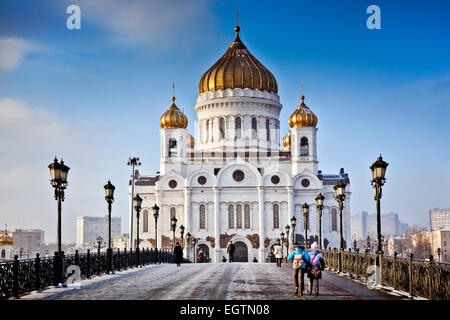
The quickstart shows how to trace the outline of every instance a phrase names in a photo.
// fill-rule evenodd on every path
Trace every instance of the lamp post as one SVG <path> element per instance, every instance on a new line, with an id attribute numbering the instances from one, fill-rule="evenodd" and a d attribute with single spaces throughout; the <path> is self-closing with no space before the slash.
<path id="1" fill-rule="evenodd" d="M 284 257 L 283 245 L 284 241 L 284 237 L 285 235 L 282 231 L 280 234 L 281 241 L 282 251 L 282 261 Z"/>
<path id="2" fill-rule="evenodd" d="M 177 222 L 177 220 L 175 216 L 174 215 L 171 219 L 171 223 L 173 235 L 172 252 L 173 252 L 175 245 L 175 234 Z"/>
<path id="3" fill-rule="evenodd" d="M 139 229 L 139 220 L 140 216 L 141 206 L 143 200 L 138 193 L 134 198 L 134 207 L 136 211 L 136 224 L 137 228 L 136 233 L 136 249 L 137 265 L 140 266 L 140 251 L 139 247 L 140 241 L 139 234 L 140 236 Z"/>
<path id="4" fill-rule="evenodd" d="M 127 165 L 132 167 L 132 174 L 131 195 L 131 199 L 134 199 L 134 195 L 135 177 L 135 166 L 140 166 L 141 164 L 138 157 L 129 157 L 127 164 Z M 134 240 L 133 233 L 133 220 L 134 216 L 133 211 L 133 201 L 131 202 L 130 223 L 130 249 L 133 249 L 133 238 Z"/>
<path id="5" fill-rule="evenodd" d="M 305 248 L 307 251 L 308 247 L 308 233 L 307 235 L 308 229 L 308 225 L 309 209 L 309 205 L 305 202 L 302 207 L 303 211 L 304 222 L 305 236 Z"/>
<path id="6" fill-rule="evenodd" d="M 110 180 L 108 180 L 108 183 L 104 186 L 105 192 L 105 199 L 108 204 L 108 247 L 107 251 L 108 263 L 108 273 L 112 273 L 113 268 L 112 267 L 112 249 L 111 228 L 111 216 L 112 204 L 114 200 L 114 194 L 115 186 L 111 184 Z"/>
<path id="7" fill-rule="evenodd" d="M 184 236 L 185 228 L 182 224 L 179 228 L 180 228 L 180 232 L 182 244 L 181 245 L 184 249 Z"/>
<path id="8" fill-rule="evenodd" d="M 191 235 L 188 231 L 186 234 L 186 251 L 187 249 L 186 255 L 189 260 L 190 258 L 190 251 Z"/>
<path id="9" fill-rule="evenodd" d="M 381 155 L 378 158 L 370 167 L 372 173 L 372 177 L 371 184 L 375 190 L 374 200 L 376 200 L 377 220 L 377 259 L 376 263 L 377 267 L 381 268 L 382 263 L 381 262 L 381 256 L 383 253 L 382 249 L 381 230 L 381 216 L 380 201 L 382 194 L 382 186 L 385 184 L 386 180 L 385 176 L 386 170 L 388 163 L 384 161 Z"/>
<path id="10" fill-rule="evenodd" d="M 319 248 L 322 249 L 322 232 L 321 223 L 323 207 L 325 197 L 321 194 L 323 193 L 319 193 L 319 195 L 315 198 L 316 202 L 316 206 L 318 214 L 318 220 L 319 238 Z"/>
<path id="11" fill-rule="evenodd" d="M 296 219 L 294 215 L 290 220 L 291 224 L 291 235 L 292 245 L 294 245 L 295 241 L 295 235 Z"/>
<path id="12" fill-rule="evenodd" d="M 337 184 L 334 187 L 334 188 L 336 195 L 336 201 L 337 201 L 339 205 L 340 227 L 340 240 L 339 261 L 339 272 L 342 272 L 342 252 L 344 248 L 344 240 L 343 235 L 342 218 L 343 204 L 345 200 L 345 191 L 346 183 L 341 180 L 339 180 Z"/>
<path id="13" fill-rule="evenodd" d="M 289 246 L 290 236 L 289 238 L 290 230 L 290 226 L 288 225 L 286 225 L 285 229 L 286 233 L 287 249 L 288 255 L 289 253 Z"/>
<path id="14" fill-rule="evenodd" d="M 438 256 L 438 262 L 441 262 L 441 248 L 439 248 L 441 247 L 437 248 L 436 252 Z"/>
<path id="15" fill-rule="evenodd" d="M 353 242 L 353 246 L 355 253 L 357 249 L 357 242 L 356 237 Z"/>
<path id="16" fill-rule="evenodd" d="M 159 261 L 159 258 L 157 241 L 158 237 L 157 230 L 157 221 L 159 217 L 159 208 L 156 203 L 155 204 L 152 208 L 153 210 L 153 214 L 155 221 L 155 241 L 156 259 L 156 263 L 160 262 Z"/>
<path id="17" fill-rule="evenodd" d="M 64 201 L 64 191 L 67 186 L 67 176 L 70 169 L 69 167 L 65 165 L 62 159 L 59 163 L 56 156 L 54 160 L 48 167 L 50 171 L 51 179 L 51 184 L 54 189 L 54 198 L 58 201 L 57 210 L 57 254 L 55 253 L 56 258 L 56 262 L 58 266 L 57 270 L 58 270 L 56 277 L 58 284 L 62 282 L 64 286 L 64 252 L 62 251 L 61 228 L 61 221 L 62 201 Z"/>
<path id="18" fill-rule="evenodd" d="M 192 236 L 192 242 L 193 248 L 194 260 L 195 264 L 197 262 L 197 258 L 196 245 L 197 241 L 198 241 L 196 237 Z"/>

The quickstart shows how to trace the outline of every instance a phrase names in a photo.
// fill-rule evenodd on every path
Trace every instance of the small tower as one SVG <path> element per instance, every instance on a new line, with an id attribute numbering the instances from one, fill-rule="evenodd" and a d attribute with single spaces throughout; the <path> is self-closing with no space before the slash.
<path id="1" fill-rule="evenodd" d="M 290 142 L 292 162 L 292 174 L 295 175 L 306 169 L 315 175 L 317 175 L 318 171 L 317 148 L 316 140 L 317 131 L 316 127 L 318 120 L 316 115 L 308 108 L 304 102 L 303 87 L 303 81 L 302 86 L 301 104 L 292 114 L 289 119 L 290 131 Z"/>
<path id="2" fill-rule="evenodd" d="M 188 119 L 180 109 L 175 105 L 175 96 L 173 95 L 172 100 L 172 104 L 160 118 L 161 150 L 161 176 L 172 169 L 179 171 L 183 162 L 186 157 L 186 149 L 192 147 L 194 142 L 193 138 L 189 134 L 187 130 Z"/>
<path id="3" fill-rule="evenodd" d="M 9 235 L 7 230 L 7 226 L 5 224 L 5 229 L 3 234 L 0 237 L 0 261 L 10 260 L 14 258 L 13 245 L 13 238 Z"/>

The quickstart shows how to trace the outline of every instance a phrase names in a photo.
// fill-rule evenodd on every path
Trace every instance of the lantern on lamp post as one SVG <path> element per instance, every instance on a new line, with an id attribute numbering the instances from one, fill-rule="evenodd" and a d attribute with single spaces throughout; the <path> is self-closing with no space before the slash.
<path id="1" fill-rule="evenodd" d="M 138 193 L 134 198 L 134 206 L 136 213 L 136 227 L 137 225 L 136 234 L 136 246 L 135 244 L 136 250 L 136 254 L 137 258 L 136 263 L 137 261 L 137 266 L 140 266 L 140 250 L 139 246 L 140 242 L 139 223 L 141 207 L 143 199 L 142 199 Z"/>
<path id="2" fill-rule="evenodd" d="M 334 187 L 335 192 L 336 196 L 336 201 L 337 201 L 339 205 L 340 227 L 340 240 L 339 261 L 339 272 L 342 272 L 342 252 L 344 248 L 344 240 L 343 235 L 342 218 L 343 204 L 345 200 L 345 191 L 346 183 L 342 180 L 340 179 L 336 185 Z"/>

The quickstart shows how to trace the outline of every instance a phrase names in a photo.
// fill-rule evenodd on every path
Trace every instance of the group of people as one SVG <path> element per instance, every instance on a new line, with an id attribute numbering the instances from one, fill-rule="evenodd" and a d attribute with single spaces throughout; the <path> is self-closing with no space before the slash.
<path id="1" fill-rule="evenodd" d="M 306 273 L 309 280 L 308 293 L 312 294 L 313 288 L 315 295 L 319 295 L 319 281 L 322 276 L 322 272 L 325 267 L 325 263 L 317 242 L 314 242 L 311 246 L 311 250 L 307 251 L 304 246 L 295 243 L 294 247 L 288 255 L 287 260 L 292 262 L 294 274 L 294 294 L 297 295 L 302 296 L 304 291 L 304 276 Z M 276 259 L 277 267 L 281 267 L 283 255 L 282 249 L 279 240 L 274 247 L 273 253 Z M 300 277 L 300 285 L 299 282 L 299 275 Z"/>

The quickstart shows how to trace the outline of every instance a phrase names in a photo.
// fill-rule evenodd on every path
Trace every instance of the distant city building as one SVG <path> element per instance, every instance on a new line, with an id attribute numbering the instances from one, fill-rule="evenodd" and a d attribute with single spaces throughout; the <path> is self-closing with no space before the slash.
<path id="1" fill-rule="evenodd" d="M 387 250 L 386 254 L 390 256 L 394 255 L 395 251 L 398 255 L 398 257 L 406 257 L 408 252 L 407 249 L 407 239 L 403 237 L 396 236 L 392 236 L 388 238 Z"/>
<path id="2" fill-rule="evenodd" d="M 129 234 L 119 234 L 119 235 L 112 239 L 112 247 L 115 249 L 119 249 L 122 251 L 125 249 L 129 249 Z"/>
<path id="3" fill-rule="evenodd" d="M 439 209 L 435 208 L 435 209 L 430 210 L 430 229 L 433 230 L 445 228 L 450 226 L 450 208 L 444 209 Z"/>
<path id="4" fill-rule="evenodd" d="M 351 229 L 352 239 L 366 239 L 368 235 L 373 239 L 376 239 L 377 233 L 377 218 L 376 214 L 369 214 L 363 210 L 360 215 L 351 216 Z M 408 228 L 408 224 L 400 222 L 398 214 L 394 213 L 387 214 L 381 214 L 381 227 L 382 235 L 386 237 L 393 236 L 399 236 L 405 233 Z"/>
<path id="5" fill-rule="evenodd" d="M 14 247 L 18 250 L 22 249 L 22 251 L 31 252 L 39 249 L 44 243 L 44 238 L 45 234 L 43 230 L 37 229 L 13 229 L 8 232 L 14 240 Z"/>
<path id="6" fill-rule="evenodd" d="M 100 217 L 95 217 L 81 216 L 77 218 L 77 229 L 76 246 L 81 246 L 92 245 L 95 241 L 98 236 L 102 237 L 104 242 L 107 242 L 108 238 L 108 216 Z M 121 217 L 111 217 L 111 235 L 112 239 L 118 236 L 121 232 Z"/>
<path id="7" fill-rule="evenodd" d="M 440 262 L 450 262 L 450 227 L 448 226 L 441 229 L 433 230 L 428 233 L 429 240 L 431 245 L 431 254 L 437 262 L 440 257 Z M 440 250 L 438 255 L 438 249 Z"/>

